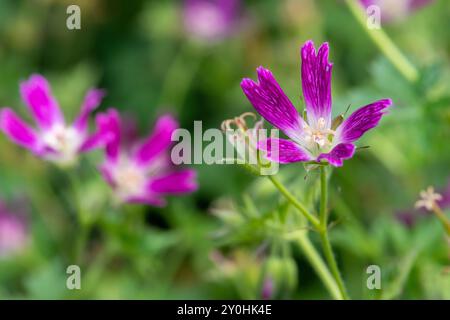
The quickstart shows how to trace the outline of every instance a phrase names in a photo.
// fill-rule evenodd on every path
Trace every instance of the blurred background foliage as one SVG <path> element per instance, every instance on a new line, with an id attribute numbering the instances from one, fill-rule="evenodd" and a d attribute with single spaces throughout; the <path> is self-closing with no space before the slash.
<path id="1" fill-rule="evenodd" d="M 306 40 L 330 43 L 333 68 L 333 105 L 336 114 L 359 107 L 379 98 L 392 98 L 395 104 L 378 129 L 366 135 L 360 144 L 369 146 L 332 174 L 331 215 L 337 222 L 330 234 L 351 295 L 358 298 L 450 298 L 449 252 L 442 228 L 432 217 L 423 216 L 411 227 L 397 220 L 397 212 L 412 209 L 419 191 L 429 185 L 444 189 L 450 178 L 450 36 L 450 2 L 439 0 L 400 21 L 384 26 L 389 36 L 420 72 L 420 80 L 414 84 L 403 78 L 372 42 L 342 1 L 285 0 L 281 1 L 246 0 L 241 2 L 239 22 L 236 31 L 218 42 L 203 42 L 192 38 L 184 28 L 181 1 L 57 0 L 2 0 L 0 4 L 0 105 L 12 107 L 24 116 L 25 109 L 18 92 L 18 83 L 33 73 L 41 73 L 48 78 L 65 114 L 75 115 L 86 90 L 93 86 L 105 88 L 108 94 L 99 111 L 111 106 L 136 119 L 140 132 L 148 134 L 158 114 L 169 111 L 178 116 L 183 127 L 192 130 L 194 120 L 203 120 L 203 129 L 217 127 L 224 120 L 253 109 L 238 86 L 243 77 L 256 78 L 255 67 L 262 65 L 272 70 L 280 84 L 297 107 L 302 110 L 299 49 Z M 257 178 L 234 166 L 197 165 L 200 188 L 194 195 L 171 199 L 166 208 L 126 205 L 120 209 L 105 210 L 109 191 L 94 167 L 102 158 L 100 151 L 89 154 L 79 167 L 69 174 L 35 157 L 11 143 L 2 135 L 0 139 L 0 197 L 7 205 L 19 201 L 26 216 L 30 240 L 24 252 L 0 260 L 0 298 L 138 298 L 261 298 L 267 277 L 276 284 L 272 298 L 329 298 L 297 247 L 281 245 L 283 254 L 268 250 L 288 233 L 280 219 L 298 219 L 277 196 L 267 179 Z M 76 220 L 77 211 L 91 227 L 82 264 L 82 291 L 66 290 L 66 267 L 73 263 L 74 245 L 81 236 Z M 299 196 L 314 199 L 315 173 L 307 175 L 300 163 L 281 168 L 281 177 Z M 366 289 L 366 266 L 378 264 L 382 270 L 382 291 Z M 66 7 L 75 3 L 81 7 L 81 30 L 68 30 Z M 319 248 L 315 234 L 311 233 L 312 240 Z"/>

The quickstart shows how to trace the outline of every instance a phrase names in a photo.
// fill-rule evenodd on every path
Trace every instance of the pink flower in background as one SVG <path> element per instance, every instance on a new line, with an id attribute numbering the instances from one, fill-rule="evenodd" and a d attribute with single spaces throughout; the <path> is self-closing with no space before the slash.
<path id="1" fill-rule="evenodd" d="M 394 215 L 395 219 L 403 225 L 408 228 L 413 228 L 416 223 L 418 218 L 414 211 L 410 210 L 405 210 L 407 211 L 397 211 Z"/>
<path id="2" fill-rule="evenodd" d="M 426 216 L 430 216 L 431 215 L 430 211 L 425 208 L 426 207 L 422 205 L 413 209 L 409 209 L 396 212 L 395 215 L 396 219 L 404 225 L 410 228 L 414 226 L 417 222 L 419 218 Z M 450 208 L 450 179 L 446 186 L 438 191 L 435 196 L 434 200 L 439 207 L 443 210 L 446 210 Z M 434 194 L 434 188 L 432 192 Z M 425 195 L 427 193 L 422 193 Z"/>
<path id="3" fill-rule="evenodd" d="M 107 136 L 100 131 L 93 135 L 88 134 L 88 119 L 90 114 L 100 103 L 105 94 L 103 90 L 93 89 L 86 94 L 80 113 L 73 123 L 67 124 L 56 100 L 52 94 L 50 86 L 46 79 L 40 75 L 32 75 L 28 80 L 21 83 L 20 88 L 21 96 L 38 127 L 33 129 L 19 117 L 12 109 L 7 107 L 0 110 L 0 128 L 10 140 L 31 151 L 38 156 L 45 159 L 59 164 L 66 165 L 75 162 L 79 153 L 88 151 L 104 145 Z"/>
<path id="4" fill-rule="evenodd" d="M 327 43 L 322 44 L 317 53 L 312 41 L 308 41 L 301 49 L 301 56 L 302 60 L 301 73 L 303 93 L 306 107 L 306 115 L 305 119 L 301 116 L 279 85 L 270 71 L 262 67 L 257 68 L 258 78 L 258 83 L 250 79 L 245 79 L 240 83 L 243 91 L 258 113 L 270 123 L 285 133 L 291 140 L 271 138 L 260 142 L 259 148 L 267 152 L 267 156 L 270 160 L 283 163 L 315 161 L 319 162 L 323 160 L 336 167 L 342 166 L 344 160 L 352 157 L 356 148 L 354 144 L 365 132 L 377 126 L 385 111 L 392 103 L 390 99 L 384 99 L 376 101 L 357 110 L 339 125 L 333 123 L 332 118 L 331 77 L 332 65 L 328 60 L 329 47 Z"/>
<path id="5" fill-rule="evenodd" d="M 450 179 L 449 179 L 446 187 L 439 192 L 442 196 L 441 201 L 440 199 L 437 203 L 442 209 L 446 209 L 450 208 Z"/>
<path id="6" fill-rule="evenodd" d="M 369 7 L 374 5 L 380 7 L 381 16 L 381 20 L 385 22 L 391 22 L 402 19 L 406 17 L 413 12 L 427 5 L 431 4 L 435 0 L 359 0 L 362 6 L 367 9 Z"/>
<path id="7" fill-rule="evenodd" d="M 268 300 L 272 298 L 273 298 L 274 290 L 274 282 L 272 278 L 268 277 L 266 277 L 263 282 L 263 284 L 261 292 L 261 298 L 264 300 Z"/>
<path id="8" fill-rule="evenodd" d="M 118 112 L 111 108 L 108 112 L 97 116 L 97 122 L 101 130 L 110 132 L 112 139 L 106 144 L 105 160 L 101 167 L 101 171 L 104 178 L 113 189 L 120 202 L 143 203 L 155 206 L 162 206 L 166 204 L 165 195 L 175 195 L 193 192 L 197 189 L 196 171 L 188 169 L 176 170 L 171 161 L 169 151 L 172 144 L 171 135 L 178 127 L 177 121 L 170 115 L 161 116 L 157 121 L 153 133 L 143 141 L 133 141 L 127 144 L 124 143 L 124 129 Z"/>
<path id="9" fill-rule="evenodd" d="M 0 258 L 12 255 L 21 251 L 26 245 L 28 237 L 26 225 L 24 219 L 16 214 L 12 214 L 5 206 L 4 204 L 0 202 Z"/>
<path id="10" fill-rule="evenodd" d="M 220 40 L 228 36 L 234 31 L 238 18 L 239 4 L 239 0 L 185 0 L 184 7 L 184 23 L 186 31 L 192 36 L 204 41 L 215 41 Z"/>

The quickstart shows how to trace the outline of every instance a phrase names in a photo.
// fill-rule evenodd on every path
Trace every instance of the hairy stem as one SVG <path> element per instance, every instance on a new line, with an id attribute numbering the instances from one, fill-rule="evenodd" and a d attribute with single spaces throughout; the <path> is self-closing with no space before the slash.
<path id="1" fill-rule="evenodd" d="M 328 186 L 327 179 L 326 168 L 327 167 L 324 166 L 320 167 L 320 183 L 321 187 L 320 208 L 320 222 L 321 226 L 326 226 L 327 224 L 327 214 L 328 192 Z"/>
<path id="2" fill-rule="evenodd" d="M 297 242 L 296 242 L 315 271 L 332 297 L 337 300 L 343 300 L 344 298 L 337 283 L 326 265 L 310 241 L 306 231 L 299 234 L 296 238 Z M 320 223 L 318 219 L 310 213 L 308 211 L 303 204 L 298 201 L 275 176 L 268 176 L 274 185 L 289 202 L 305 217 L 313 224 L 316 229 L 319 229 Z"/>
<path id="3" fill-rule="evenodd" d="M 338 300 L 343 300 L 344 296 L 342 295 L 339 287 L 326 265 L 312 244 L 308 236 L 306 231 L 297 236 L 297 243 L 300 248 L 322 282 L 330 294 L 333 299 Z"/>
<path id="4" fill-rule="evenodd" d="M 268 177 L 274 185 L 289 202 L 300 211 L 300 213 L 315 227 L 313 228 L 319 229 L 320 227 L 320 223 L 316 216 L 312 215 L 305 207 L 305 206 L 296 199 L 286 188 L 275 176 L 269 175 Z"/>
<path id="5" fill-rule="evenodd" d="M 441 208 L 435 203 L 433 206 L 433 211 L 434 213 L 440 221 L 445 229 L 447 235 L 450 236 L 450 222 L 446 215 L 442 212 Z"/>
<path id="6" fill-rule="evenodd" d="M 320 227 L 319 232 L 321 240 L 324 253 L 326 260 L 337 283 L 340 291 L 344 299 L 349 299 L 345 286 L 343 281 L 329 240 L 327 224 L 327 219 L 328 211 L 327 213 L 328 190 L 328 183 L 327 179 L 326 166 L 322 166 L 320 169 L 321 193 L 320 202 Z"/>
<path id="7" fill-rule="evenodd" d="M 326 261 L 327 261 L 333 275 L 339 288 L 340 292 L 344 299 L 348 301 L 349 297 L 346 291 L 345 285 L 340 274 L 340 272 L 336 262 L 330 242 L 328 236 L 328 231 L 322 231 L 324 232 L 320 232 L 320 236 L 325 257 Z"/>

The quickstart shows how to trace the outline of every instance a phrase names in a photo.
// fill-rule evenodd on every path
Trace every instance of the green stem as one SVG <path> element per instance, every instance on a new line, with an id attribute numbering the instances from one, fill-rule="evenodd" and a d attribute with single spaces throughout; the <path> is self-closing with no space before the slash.
<path id="1" fill-rule="evenodd" d="M 300 211 L 300 213 L 304 215 L 313 226 L 317 229 L 319 229 L 321 225 L 320 226 L 320 221 L 306 209 L 304 205 L 297 200 L 295 198 L 286 188 L 275 176 L 271 175 L 268 176 L 268 177 L 274 185 L 283 195 L 290 203 Z"/>
<path id="2" fill-rule="evenodd" d="M 80 233 L 78 236 L 76 240 L 75 252 L 75 256 L 74 258 L 76 262 L 79 266 L 82 266 L 84 262 L 83 257 L 84 259 L 84 252 L 86 248 L 88 241 L 90 233 L 90 226 L 85 225 L 81 227 Z"/>
<path id="3" fill-rule="evenodd" d="M 297 243 L 300 248 L 303 252 L 305 256 L 317 274 L 332 297 L 336 300 L 342 300 L 345 298 L 341 293 L 340 289 L 332 275 L 328 269 L 326 265 L 310 241 L 308 237 L 306 232 L 301 233 L 297 239 Z"/>
<path id="4" fill-rule="evenodd" d="M 381 29 L 369 29 L 366 24 L 366 16 L 362 7 L 358 4 L 356 0 L 345 0 L 351 12 L 370 38 L 386 57 L 407 80 L 414 83 L 419 79 L 419 73 L 416 68 L 412 65 L 397 47 L 385 32 Z"/>
<path id="5" fill-rule="evenodd" d="M 344 299 L 347 300 L 349 299 L 344 283 L 341 277 L 340 272 L 335 259 L 330 242 L 328 236 L 328 232 L 326 228 L 325 230 L 320 232 L 320 236 L 325 257 L 328 263 L 332 273 L 336 281 L 340 291 Z"/>
<path id="6" fill-rule="evenodd" d="M 70 200 L 73 204 L 73 207 L 75 211 L 77 224 L 78 224 L 77 228 L 76 237 L 74 241 L 73 253 L 74 255 L 73 259 L 79 266 L 83 266 L 84 262 L 86 248 L 89 241 L 89 237 L 91 233 L 93 221 L 86 220 L 87 216 L 84 211 L 80 192 L 82 185 L 80 181 L 80 177 L 78 171 L 77 173 L 74 168 L 72 171 L 68 171 L 67 176 L 69 180 L 70 186 Z"/>
<path id="7" fill-rule="evenodd" d="M 337 264 L 328 236 L 327 219 L 328 214 L 327 210 L 328 192 L 326 166 L 322 166 L 320 169 L 321 191 L 320 206 L 320 225 L 319 232 L 320 236 L 325 257 L 328 263 L 332 273 L 338 285 L 340 291 L 344 299 L 349 299 L 349 298 Z"/>
<path id="8" fill-rule="evenodd" d="M 411 272 L 413 266 L 416 261 L 420 251 L 415 247 L 404 259 L 401 264 L 399 270 L 398 275 L 391 283 L 391 284 L 383 294 L 382 293 L 381 299 L 385 300 L 389 300 L 396 299 L 402 292 L 405 284 Z"/>
<path id="9" fill-rule="evenodd" d="M 447 236 L 450 236 L 450 221 L 442 211 L 440 207 L 435 203 L 434 203 L 433 207 L 433 211 L 434 213 L 440 221 L 445 229 Z"/>
<path id="10" fill-rule="evenodd" d="M 325 264 L 310 241 L 305 231 L 297 236 L 298 244 L 313 268 L 333 298 L 339 300 L 345 299 L 345 296 L 341 293 L 338 285 Z M 317 218 L 308 212 L 304 205 L 297 200 L 275 176 L 268 176 L 268 177 L 274 185 L 293 206 L 304 216 L 310 221 L 318 231 L 320 228 L 320 223 Z"/>
<path id="11" fill-rule="evenodd" d="M 321 188 L 320 209 L 320 222 L 321 226 L 327 226 L 327 214 L 328 192 L 328 186 L 327 181 L 326 166 L 321 166 L 320 169 L 320 178 Z"/>

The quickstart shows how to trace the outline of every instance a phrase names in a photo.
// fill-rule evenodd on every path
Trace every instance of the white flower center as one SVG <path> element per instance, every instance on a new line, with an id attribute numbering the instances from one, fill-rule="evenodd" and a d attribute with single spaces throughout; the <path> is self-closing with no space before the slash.
<path id="1" fill-rule="evenodd" d="M 114 166 L 111 171 L 113 180 L 115 185 L 114 191 L 118 198 L 125 201 L 131 197 L 137 197 L 144 196 L 150 191 L 146 189 L 146 186 L 152 178 L 157 176 L 165 171 L 169 160 L 164 156 L 160 156 L 152 160 L 152 162 L 144 166 L 141 166 L 135 163 L 129 154 L 122 154 L 117 165 Z"/>
<path id="2" fill-rule="evenodd" d="M 116 185 L 115 191 L 118 197 L 125 200 L 131 196 L 137 196 L 142 193 L 145 186 L 146 178 L 145 172 L 140 168 L 136 165 L 125 159 L 122 159 L 117 166 L 113 171 L 113 179 Z"/>
<path id="3" fill-rule="evenodd" d="M 304 139 L 306 143 L 313 147 L 317 146 L 321 149 L 330 146 L 332 143 L 332 138 L 336 132 L 327 127 L 325 119 L 321 117 L 318 120 L 316 126 L 310 126 L 305 122 L 303 126 Z"/>
<path id="4" fill-rule="evenodd" d="M 83 136 L 81 136 L 77 130 L 72 127 L 67 127 L 62 124 L 55 125 L 49 130 L 43 133 L 42 138 L 43 142 L 49 147 L 53 149 L 55 153 L 48 156 L 49 159 L 62 164 L 67 164 L 72 162 L 75 160 L 80 147 L 83 141 Z"/>

